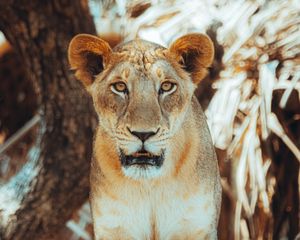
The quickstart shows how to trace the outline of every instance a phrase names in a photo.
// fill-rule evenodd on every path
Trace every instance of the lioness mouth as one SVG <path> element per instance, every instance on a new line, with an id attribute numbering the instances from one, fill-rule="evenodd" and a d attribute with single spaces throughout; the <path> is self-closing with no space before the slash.
<path id="1" fill-rule="evenodd" d="M 159 167 L 162 165 L 164 158 L 164 151 L 159 155 L 155 155 L 148 152 L 144 150 L 134 153 L 131 155 L 125 155 L 123 151 L 121 149 L 121 162 L 122 166 L 127 167 L 135 165 L 142 167 L 151 166 Z"/>

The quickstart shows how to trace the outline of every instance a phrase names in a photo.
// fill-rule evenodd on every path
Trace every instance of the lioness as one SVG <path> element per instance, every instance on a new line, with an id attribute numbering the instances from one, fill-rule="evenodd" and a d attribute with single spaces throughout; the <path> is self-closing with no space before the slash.
<path id="1" fill-rule="evenodd" d="M 99 117 L 99 124 L 95 138 L 90 180 L 91 186 L 90 198 L 94 225 L 95 239 L 134 239 L 138 240 L 217 239 L 217 226 L 220 209 L 221 193 L 220 180 L 216 156 L 204 115 L 194 93 L 197 84 L 205 75 L 213 59 L 214 51 L 212 41 L 204 34 L 188 34 L 178 39 L 168 48 L 146 41 L 138 39 L 119 45 L 112 49 L 105 41 L 97 37 L 85 34 L 74 36 L 69 46 L 69 62 L 77 77 L 84 85 L 92 97 L 95 109 Z"/>

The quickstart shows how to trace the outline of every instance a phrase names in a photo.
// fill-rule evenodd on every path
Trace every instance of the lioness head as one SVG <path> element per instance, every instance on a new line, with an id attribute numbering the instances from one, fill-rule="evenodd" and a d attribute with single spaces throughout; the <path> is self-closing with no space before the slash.
<path id="1" fill-rule="evenodd" d="M 213 44 L 206 35 L 198 34 L 190 34 L 179 38 L 168 48 L 146 41 L 138 39 L 117 46 L 113 49 L 104 41 L 97 37 L 85 34 L 80 34 L 73 38 L 69 47 L 69 61 L 72 69 L 76 70 L 76 76 L 83 83 L 93 99 L 95 109 L 99 117 L 99 127 L 109 135 L 113 141 L 114 147 L 118 154 L 122 170 L 125 175 L 134 178 L 148 178 L 161 175 L 163 169 L 170 156 L 170 142 L 182 126 L 191 103 L 192 97 L 197 83 L 206 75 L 207 69 L 212 63 L 214 52 Z"/>

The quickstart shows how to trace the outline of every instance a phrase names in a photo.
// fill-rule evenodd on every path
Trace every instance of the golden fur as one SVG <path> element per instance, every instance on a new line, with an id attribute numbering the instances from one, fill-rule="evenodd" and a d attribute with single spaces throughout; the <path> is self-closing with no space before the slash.
<path id="1" fill-rule="evenodd" d="M 93 99 L 95 109 L 99 117 L 99 124 L 95 138 L 91 172 L 91 203 L 94 223 L 95 239 L 136 239 L 140 240 L 211 239 L 217 239 L 217 226 L 220 208 L 221 195 L 220 180 L 216 156 L 204 115 L 198 102 L 193 94 L 197 83 L 205 76 L 207 69 L 212 62 L 214 53 L 212 41 L 206 36 L 201 34 L 188 34 L 175 41 L 168 49 L 153 43 L 138 39 L 119 45 L 112 49 L 104 40 L 87 34 L 80 34 L 73 38 L 69 47 L 69 62 Z M 128 156 L 136 154 L 142 147 L 155 156 L 164 156 L 162 167 L 144 166 L 130 166 L 125 168 L 121 163 L 122 152 Z M 143 142 L 133 134 L 135 132 L 151 132 L 152 136 Z M 161 84 L 167 81 L 174 84 L 171 92 L 161 92 Z M 112 86 L 120 82 L 126 85 L 127 90 L 123 92 L 116 91 Z"/>

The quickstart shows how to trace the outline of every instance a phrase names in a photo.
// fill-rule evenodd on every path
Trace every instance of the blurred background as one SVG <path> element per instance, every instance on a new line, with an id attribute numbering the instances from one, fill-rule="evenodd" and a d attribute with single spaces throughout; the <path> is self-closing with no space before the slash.
<path id="1" fill-rule="evenodd" d="M 99 35 L 113 46 L 121 42 L 138 37 L 167 46 L 178 37 L 187 33 L 198 32 L 209 34 L 215 45 L 215 59 L 207 77 L 199 84 L 196 94 L 205 112 L 218 156 L 223 188 L 222 208 L 219 225 L 219 239 L 300 239 L 299 224 L 300 99 L 300 0 L 160 0 L 144 1 L 106 0 L 74 1 L 62 0 L 43 3 L 36 1 L 30 3 L 15 1 L 0 4 L 0 91 L 0 239 L 92 239 L 92 229 L 88 198 L 88 175 L 91 139 L 96 122 L 89 98 L 85 96 L 69 69 L 66 59 L 67 44 L 75 34 L 87 32 Z"/>

